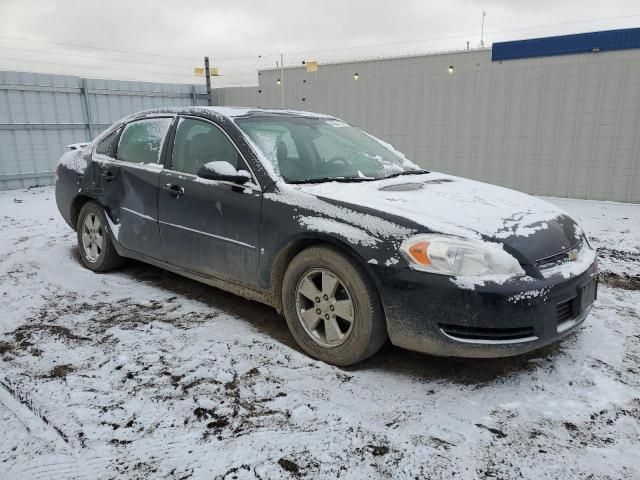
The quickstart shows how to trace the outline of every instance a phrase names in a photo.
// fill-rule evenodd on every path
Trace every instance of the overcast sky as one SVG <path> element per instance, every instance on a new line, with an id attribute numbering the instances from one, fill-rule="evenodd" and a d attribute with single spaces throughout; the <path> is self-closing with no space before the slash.
<path id="1" fill-rule="evenodd" d="M 283 52 L 285 65 L 300 65 L 302 60 L 330 61 L 418 53 L 465 48 L 468 40 L 473 49 L 479 45 L 483 9 L 487 12 L 484 39 L 486 45 L 499 41 L 608 29 L 640 26 L 640 2 L 636 0 L 593 1 L 589 0 L 449 0 L 443 1 L 313 0 L 280 0 L 271 2 L 252 0 L 125 0 L 0 0 L 0 70 L 18 70 L 108 78 L 160 81 L 201 82 L 193 74 L 193 68 L 202 64 L 202 56 L 209 55 L 221 74 L 213 83 L 218 85 L 257 84 L 256 69 L 274 66 Z"/>

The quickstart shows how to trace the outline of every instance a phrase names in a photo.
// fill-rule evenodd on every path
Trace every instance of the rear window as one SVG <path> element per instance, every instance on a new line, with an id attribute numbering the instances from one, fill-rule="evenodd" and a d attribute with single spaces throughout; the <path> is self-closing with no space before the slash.
<path id="1" fill-rule="evenodd" d="M 156 118 L 154 119 L 145 119 L 129 123 L 125 128 L 120 138 L 117 155 L 117 159 L 128 162 L 148 164 L 159 162 L 163 140 L 172 122 L 172 118 Z"/>

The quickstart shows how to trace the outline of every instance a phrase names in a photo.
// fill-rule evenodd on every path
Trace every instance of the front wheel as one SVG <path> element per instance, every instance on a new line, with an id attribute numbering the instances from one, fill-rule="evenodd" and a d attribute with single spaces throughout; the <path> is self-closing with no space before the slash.
<path id="1" fill-rule="evenodd" d="M 282 288 L 282 298 L 284 315 L 292 335 L 303 350 L 313 357 L 335 365 L 346 366 L 360 362 L 378 351 L 387 338 L 384 316 L 375 287 L 366 273 L 355 261 L 332 246 L 316 246 L 304 250 L 295 257 L 285 273 Z"/>
<path id="2" fill-rule="evenodd" d="M 100 272 L 104 272 L 121 266 L 124 260 L 116 251 L 108 235 L 106 228 L 107 221 L 103 208 L 94 202 L 88 201 L 82 208 L 78 216 L 77 228 L 76 228 L 81 259 L 84 266 L 93 271 Z"/>

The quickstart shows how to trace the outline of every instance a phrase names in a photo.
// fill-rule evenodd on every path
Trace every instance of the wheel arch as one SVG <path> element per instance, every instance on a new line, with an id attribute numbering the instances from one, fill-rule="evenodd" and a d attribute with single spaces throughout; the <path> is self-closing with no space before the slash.
<path id="1" fill-rule="evenodd" d="M 70 218 L 74 230 L 78 229 L 77 228 L 77 223 L 80 212 L 85 204 L 90 201 L 94 202 L 105 210 L 105 214 L 110 215 L 109 209 L 102 204 L 98 199 L 85 193 L 80 193 L 75 197 L 71 203 L 70 208 Z"/>
<path id="2" fill-rule="evenodd" d="M 282 285 L 285 272 L 292 259 L 302 251 L 314 246 L 318 246 L 327 245 L 335 248 L 356 262 L 361 268 L 376 289 L 376 294 L 381 302 L 379 291 L 379 282 L 371 270 L 371 266 L 367 264 L 362 255 L 348 242 L 343 239 L 319 233 L 315 234 L 308 233 L 292 239 L 278 251 L 271 266 L 270 288 L 272 293 L 273 301 L 273 305 L 280 314 L 283 310 L 282 301 Z"/>
<path id="3" fill-rule="evenodd" d="M 95 199 L 89 196 L 84 194 L 80 194 L 74 198 L 71 204 L 70 209 L 70 218 L 74 231 L 77 227 L 78 218 L 83 206 L 89 201 L 95 201 Z"/>

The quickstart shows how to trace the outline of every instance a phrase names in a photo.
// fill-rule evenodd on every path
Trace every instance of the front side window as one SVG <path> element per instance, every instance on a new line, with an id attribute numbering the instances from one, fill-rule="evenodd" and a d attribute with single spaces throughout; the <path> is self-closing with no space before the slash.
<path id="1" fill-rule="evenodd" d="M 96 154 L 107 155 L 111 155 L 113 144 L 118 134 L 120 129 L 117 129 L 111 133 L 106 137 L 97 145 L 96 150 Z"/>
<path id="2" fill-rule="evenodd" d="M 267 116 L 235 120 L 237 125 L 247 134 L 285 181 L 298 183 L 331 180 L 374 180 L 404 173 L 423 172 L 420 168 L 387 144 L 358 129 L 338 120 L 285 116 Z"/>
<path id="3" fill-rule="evenodd" d="M 172 122 L 172 118 L 156 118 L 135 121 L 128 124 L 125 128 L 120 138 L 117 154 L 117 159 L 128 162 L 146 164 L 157 164 L 159 161 L 163 142 L 166 134 Z"/>
<path id="4" fill-rule="evenodd" d="M 201 166 L 207 163 L 215 161 L 222 161 L 230 163 L 237 170 L 245 169 L 244 164 L 235 147 L 221 129 L 211 123 L 189 118 L 181 118 L 176 131 L 172 160 L 172 169 L 181 172 L 196 175 Z"/>

